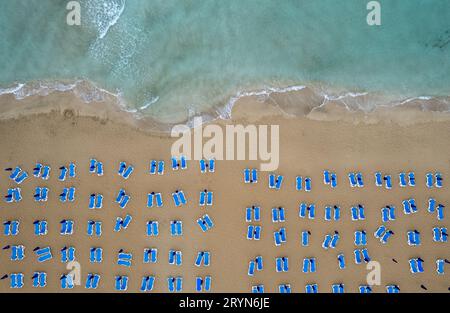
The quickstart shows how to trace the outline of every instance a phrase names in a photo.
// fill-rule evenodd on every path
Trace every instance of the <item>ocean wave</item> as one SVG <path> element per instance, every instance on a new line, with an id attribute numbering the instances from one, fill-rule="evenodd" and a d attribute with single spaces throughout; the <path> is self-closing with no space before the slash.
<path id="1" fill-rule="evenodd" d="M 88 22 L 92 23 L 97 29 L 99 39 L 103 39 L 107 35 L 110 28 L 116 24 L 119 20 L 125 8 L 126 2 L 125 0 L 105 1 L 101 1 L 91 0 L 86 3 L 86 9 L 88 18 Z"/>
<path id="2" fill-rule="evenodd" d="M 90 81 L 79 79 L 80 80 L 68 81 L 33 81 L 25 83 L 19 82 L 4 88 L 0 88 L 0 95 L 13 95 L 16 100 L 22 100 L 28 97 L 37 96 L 47 96 L 55 92 L 72 92 L 85 103 L 97 102 L 104 101 L 106 96 L 109 96 L 117 99 L 117 102 L 122 104 L 124 103 L 121 92 L 117 92 L 115 93 L 99 87 Z"/>
<path id="3" fill-rule="evenodd" d="M 368 92 L 342 91 L 336 91 L 330 88 L 328 92 L 325 88 L 307 84 L 305 85 L 294 85 L 286 87 L 266 87 L 258 90 L 238 92 L 222 105 L 205 112 L 199 112 L 193 107 L 188 109 L 188 115 L 183 122 L 176 120 L 172 122 L 160 123 L 169 127 L 177 123 L 184 123 L 191 127 L 195 127 L 192 123 L 194 117 L 202 116 L 204 124 L 217 119 L 231 120 L 233 108 L 239 100 L 249 97 L 255 97 L 260 101 L 265 101 L 276 94 L 294 94 L 294 101 L 289 105 L 294 106 L 309 105 L 308 110 L 292 110 L 306 117 L 311 113 L 324 109 L 332 103 L 342 106 L 349 112 L 360 111 L 366 113 L 381 108 L 392 108 L 403 106 L 414 108 L 418 108 L 423 111 L 450 113 L 450 97 L 442 97 L 422 96 L 399 98 L 388 95 L 381 96 L 375 93 Z M 100 87 L 91 81 L 80 79 L 71 81 L 46 81 L 18 82 L 0 89 L 0 95 L 12 95 L 18 100 L 22 100 L 28 97 L 37 96 L 47 96 L 55 92 L 71 92 L 84 103 L 112 101 L 120 111 L 128 113 L 136 120 L 141 121 L 147 119 L 157 121 L 157 117 L 148 114 L 147 110 L 161 99 L 157 96 L 152 96 L 143 104 L 134 107 L 128 104 L 122 91 L 118 90 L 113 92 Z M 286 107 L 279 107 L 284 111 Z"/>

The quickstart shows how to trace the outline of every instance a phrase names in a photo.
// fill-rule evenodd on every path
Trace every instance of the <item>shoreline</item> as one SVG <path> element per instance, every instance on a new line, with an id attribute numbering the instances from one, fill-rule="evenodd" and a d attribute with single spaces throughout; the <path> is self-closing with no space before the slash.
<path id="1" fill-rule="evenodd" d="M 39 88 L 32 84 L 30 94 L 23 94 L 22 89 L 27 87 L 23 84 L 17 84 L 17 88 L 6 88 L 0 96 L 0 120 L 4 120 L 48 112 L 72 110 L 74 115 L 105 119 L 110 119 L 116 122 L 124 123 L 148 132 L 168 133 L 173 126 L 179 124 L 184 124 L 192 127 L 192 118 L 197 117 L 202 117 L 205 124 L 210 122 L 224 120 L 232 120 L 237 107 L 250 104 L 250 110 L 261 111 L 265 109 L 255 107 L 255 103 L 260 103 L 262 108 L 270 107 L 270 114 L 282 115 L 288 118 L 306 117 L 313 120 L 334 121 L 343 120 L 358 123 L 374 123 L 385 121 L 406 125 L 431 121 L 445 121 L 450 119 L 450 96 L 419 96 L 404 98 L 398 95 L 384 95 L 380 93 L 349 91 L 328 86 L 326 93 L 322 84 L 314 83 L 309 86 L 300 85 L 282 88 L 275 88 L 269 87 L 259 91 L 241 92 L 229 98 L 225 105 L 215 106 L 204 112 L 189 112 L 189 116 L 169 122 L 156 120 L 156 117 L 147 115 L 138 109 L 128 109 L 120 93 L 115 93 L 99 88 L 95 84 L 77 79 L 74 83 L 66 82 L 60 84 L 54 83 L 41 86 L 39 82 L 36 83 Z"/>

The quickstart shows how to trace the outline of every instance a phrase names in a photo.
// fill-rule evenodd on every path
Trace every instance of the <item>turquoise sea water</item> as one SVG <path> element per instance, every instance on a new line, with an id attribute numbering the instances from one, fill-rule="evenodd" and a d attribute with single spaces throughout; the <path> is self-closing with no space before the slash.
<path id="1" fill-rule="evenodd" d="M 34 89 L 71 88 L 70 82 L 86 79 L 101 88 L 120 95 L 127 109 L 168 121 L 176 116 L 185 115 L 188 110 L 200 112 L 214 106 L 226 104 L 232 96 L 240 92 L 308 84 L 313 81 L 354 90 L 393 92 L 407 96 L 421 96 L 450 95 L 450 0 L 381 0 L 382 25 L 369 27 L 366 22 L 367 0 L 109 0 L 81 0 L 81 26 L 66 25 L 66 0 L 1 0 L 0 5 L 0 87 L 3 93 L 13 91 L 22 96 L 32 91 L 16 84 L 31 82 Z"/>

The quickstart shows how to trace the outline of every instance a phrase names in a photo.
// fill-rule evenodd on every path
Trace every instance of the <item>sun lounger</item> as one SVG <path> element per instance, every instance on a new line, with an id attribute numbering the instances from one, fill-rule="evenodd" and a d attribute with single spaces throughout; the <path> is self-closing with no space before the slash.
<path id="1" fill-rule="evenodd" d="M 297 176 L 296 179 L 296 189 L 297 191 L 301 191 L 303 188 L 303 178 L 301 176 Z"/>
<path id="2" fill-rule="evenodd" d="M 147 224 L 147 236 L 158 236 L 159 232 L 159 225 L 158 221 L 148 221 Z"/>
<path id="3" fill-rule="evenodd" d="M 306 258 L 303 261 L 303 266 L 302 271 L 303 273 L 307 273 L 309 272 L 310 264 L 310 259 Z"/>
<path id="4" fill-rule="evenodd" d="M 173 194 L 172 192 L 172 196 L 175 206 L 178 207 L 182 204 L 181 203 L 178 192 L 174 192 Z"/>
<path id="5" fill-rule="evenodd" d="M 291 288 L 290 284 L 281 284 L 278 286 L 279 292 L 280 293 L 284 294 L 288 293 L 291 293 Z"/>
<path id="6" fill-rule="evenodd" d="M 312 185 L 311 178 L 307 177 L 305 179 L 305 190 L 306 192 L 310 192 L 312 188 Z"/>
<path id="7" fill-rule="evenodd" d="M 204 221 L 205 221 L 207 226 L 209 227 L 207 228 L 212 228 L 214 225 L 211 219 L 208 214 L 205 214 L 203 217 Z M 255 227 L 259 229 L 260 228 L 259 226 Z M 256 229 L 255 230 L 256 232 Z"/>
<path id="8" fill-rule="evenodd" d="M 436 262 L 436 270 L 439 275 L 444 275 L 445 260 L 443 259 L 437 259 Z"/>
<path id="9" fill-rule="evenodd" d="M 359 218 L 359 212 L 357 207 L 352 207 L 351 210 L 352 221 L 357 221 Z"/>
<path id="10" fill-rule="evenodd" d="M 427 173 L 426 176 L 426 185 L 428 188 L 432 188 L 434 184 L 433 185 L 434 177 L 432 173 Z"/>
<path id="11" fill-rule="evenodd" d="M 355 264 L 361 264 L 362 262 L 362 254 L 360 250 L 356 249 L 354 250 Z"/>
<path id="12" fill-rule="evenodd" d="M 361 294 L 372 293 L 372 288 L 369 286 L 365 285 L 361 285 L 360 287 L 359 285 L 359 291 Z"/>
<path id="13" fill-rule="evenodd" d="M 143 262 L 146 263 L 156 263 L 157 261 L 157 256 L 158 250 L 155 248 L 149 248 L 151 249 L 146 248 L 145 250 L 144 248 L 144 255 Z"/>
<path id="14" fill-rule="evenodd" d="M 33 176 L 37 178 L 39 178 L 41 176 L 41 172 L 43 167 L 42 164 L 38 163 L 37 163 L 33 170 Z"/>
<path id="15" fill-rule="evenodd" d="M 15 182 L 20 185 L 22 183 L 28 178 L 28 176 L 27 172 L 24 171 L 20 173 L 19 176 L 16 177 Z"/>
<path id="16" fill-rule="evenodd" d="M 209 171 L 212 173 L 216 172 L 215 171 L 215 159 L 210 159 L 209 162 Z"/>
<path id="17" fill-rule="evenodd" d="M 435 174 L 435 187 L 438 188 L 442 188 L 442 174 L 438 172 L 436 173 Z"/>
<path id="18" fill-rule="evenodd" d="M 41 263 L 49 260 L 52 259 L 52 256 L 50 247 L 47 247 L 43 248 L 39 248 L 35 249 L 35 254 L 36 254 L 38 258 L 38 262 Z"/>
<path id="19" fill-rule="evenodd" d="M 157 161 L 155 160 L 151 160 L 150 163 L 150 167 L 149 171 L 151 175 L 155 175 L 157 170 Z"/>
<path id="20" fill-rule="evenodd" d="M 171 158 L 172 169 L 174 170 L 178 170 L 180 166 L 177 159 L 174 157 Z"/>
<path id="21" fill-rule="evenodd" d="M 123 178 L 127 180 L 131 175 L 134 170 L 134 167 L 131 165 L 127 167 L 122 176 L 123 176 Z"/>
<path id="22" fill-rule="evenodd" d="M 206 161 L 203 159 L 202 158 L 199 162 L 200 168 L 201 173 L 205 173 L 206 171 Z"/>
<path id="23" fill-rule="evenodd" d="M 324 240 L 322 244 L 322 246 L 326 251 L 329 248 L 332 240 L 332 236 L 330 235 L 326 235 Z"/>
<path id="24" fill-rule="evenodd" d="M 418 266 L 417 259 L 411 259 L 409 260 L 410 270 L 412 274 L 418 273 Z"/>
<path id="25" fill-rule="evenodd" d="M 387 207 L 383 207 L 381 211 L 382 218 L 382 222 L 384 223 L 388 221 L 389 221 L 389 209 Z"/>
<path id="26" fill-rule="evenodd" d="M 338 259 L 338 263 L 339 269 L 345 269 L 346 265 L 345 264 L 345 258 L 343 254 L 339 254 L 337 258 Z M 356 251 L 355 253 L 355 259 L 356 257 Z M 357 251 L 359 250 L 354 250 Z"/>
<path id="27" fill-rule="evenodd" d="M 124 173 L 127 167 L 125 162 L 120 162 L 119 167 L 118 174 L 119 176 L 123 176 Z"/>
<path id="28" fill-rule="evenodd" d="M 415 173 L 413 172 L 409 172 L 408 175 L 408 180 L 409 180 L 408 182 L 409 186 L 414 187 L 416 183 L 415 182 Z"/>
<path id="29" fill-rule="evenodd" d="M 331 175 L 330 171 L 326 170 L 324 170 L 323 173 L 323 178 L 324 184 L 328 185 L 331 184 Z"/>
<path id="30" fill-rule="evenodd" d="M 124 207 L 125 209 L 127 205 L 130 200 L 130 196 L 128 195 L 124 195 L 120 203 L 119 204 L 120 208 L 124 209 Z"/>
<path id="31" fill-rule="evenodd" d="M 362 249 L 362 252 L 361 250 L 363 257 L 363 258 L 366 263 L 370 262 L 371 258 L 369 256 L 367 249 Z"/>
<path id="32" fill-rule="evenodd" d="M 314 204 L 310 204 L 312 205 L 308 206 L 308 215 L 309 219 L 314 219 L 315 217 L 315 206 Z"/>
<path id="33" fill-rule="evenodd" d="M 350 186 L 353 188 L 357 186 L 357 182 L 355 173 L 351 172 L 353 173 L 349 173 L 348 175 Z"/>
<path id="34" fill-rule="evenodd" d="M 10 279 L 10 288 L 17 289 L 21 289 L 24 285 L 24 277 L 23 273 L 12 273 L 9 275 Z"/>
<path id="35" fill-rule="evenodd" d="M 307 294 L 316 293 L 318 293 L 318 288 L 317 284 L 309 284 L 305 286 L 305 290 Z"/>
<path id="36" fill-rule="evenodd" d="M 208 230 L 208 226 L 207 228 L 205 221 L 201 218 L 197 219 L 197 222 L 203 232 L 206 232 Z"/>
<path id="37" fill-rule="evenodd" d="M 96 171 L 98 176 L 103 176 L 104 173 L 103 168 L 103 163 L 101 162 L 97 162 L 97 171 Z"/>
<path id="38" fill-rule="evenodd" d="M 443 220 L 444 218 L 444 209 L 445 207 L 443 205 L 439 204 L 437 210 L 437 216 L 438 220 Z"/>
<path id="39" fill-rule="evenodd" d="M 337 177 L 335 173 L 332 173 L 331 176 L 331 186 L 332 188 L 336 188 L 337 186 Z"/>
<path id="40" fill-rule="evenodd" d="M 388 239 L 394 234 L 392 231 L 389 230 L 385 232 L 380 239 L 381 243 L 386 244 L 387 244 Z"/>
<path id="41" fill-rule="evenodd" d="M 258 181 L 258 174 L 257 169 L 252 169 L 251 172 L 251 181 L 249 182 L 253 183 L 257 183 Z"/>
<path id="42" fill-rule="evenodd" d="M 339 220 L 341 215 L 340 209 L 341 208 L 335 205 L 334 208 L 333 206 L 334 212 L 333 217 L 335 221 L 338 221 Z"/>
<path id="43" fill-rule="evenodd" d="M 19 221 L 13 220 L 14 221 L 9 221 L 3 222 L 4 229 L 3 234 L 6 236 L 16 236 L 19 232 Z"/>
<path id="44" fill-rule="evenodd" d="M 251 291 L 253 293 L 264 293 L 264 285 L 253 285 Z"/>
<path id="45" fill-rule="evenodd" d="M 47 273 L 43 272 L 34 272 L 33 277 L 32 275 L 33 284 L 32 282 L 33 287 L 38 288 L 42 288 L 46 286 L 47 284 L 47 279 L 46 281 L 47 275 Z"/>
<path id="46" fill-rule="evenodd" d="M 403 200 L 405 201 L 402 201 L 404 212 L 406 214 L 411 214 L 412 210 L 411 212 L 411 206 L 409 201 L 407 200 Z"/>
<path id="47" fill-rule="evenodd" d="M 330 221 L 331 219 L 332 212 L 331 211 L 331 207 L 327 206 L 326 208 L 325 206 L 325 214 L 324 218 L 326 221 Z"/>
<path id="48" fill-rule="evenodd" d="M 417 259 L 417 264 L 418 272 L 420 273 L 424 272 L 423 263 L 424 263 L 422 259 L 420 258 Z"/>
<path id="49" fill-rule="evenodd" d="M 254 260 L 251 260 L 249 263 L 248 272 L 248 276 L 254 276 L 255 271 L 256 267 L 256 264 Z"/>
<path id="50" fill-rule="evenodd" d="M 436 207 L 436 200 L 434 198 L 430 198 L 428 202 L 428 212 L 433 213 L 435 211 Z"/>
<path id="51" fill-rule="evenodd" d="M 86 289 L 97 289 L 99 284 L 100 279 L 100 275 L 91 273 L 90 272 L 87 276 L 87 278 L 85 286 Z"/>
<path id="52" fill-rule="evenodd" d="M 244 168 L 244 181 L 245 183 L 249 183 L 251 182 L 250 179 L 250 169 L 246 168 L 245 170 Z"/>
<path id="53" fill-rule="evenodd" d="M 365 213 L 364 206 L 360 205 L 358 205 L 358 214 L 359 220 L 365 220 Z"/>
<path id="54" fill-rule="evenodd" d="M 332 293 L 344 293 L 344 286 L 341 282 L 340 284 L 333 284 L 332 287 Z"/>
<path id="55" fill-rule="evenodd" d="M 279 232 L 277 230 L 276 232 L 275 230 L 274 235 L 275 246 L 280 246 L 281 244 L 281 237 Z"/>
<path id="56" fill-rule="evenodd" d="M 358 172 L 356 176 L 357 183 L 358 187 L 364 187 L 363 176 L 361 172 Z"/>
<path id="57" fill-rule="evenodd" d="M 69 177 L 71 178 L 75 178 L 76 176 L 76 166 L 72 161 L 69 165 Z"/>
<path id="58" fill-rule="evenodd" d="M 307 203 L 301 203 L 299 206 L 299 217 L 304 218 L 306 217 L 306 215 L 308 207 L 306 204 Z"/>
<path id="59" fill-rule="evenodd" d="M 309 245 L 309 231 L 303 231 L 302 234 L 302 246 L 306 247 L 307 246 Z"/>
<path id="60" fill-rule="evenodd" d="M 163 161 L 159 161 L 158 164 L 158 175 L 162 175 L 164 174 L 165 162 Z"/>
<path id="61" fill-rule="evenodd" d="M 377 187 L 381 187 L 383 184 L 383 178 L 381 172 L 376 172 L 375 175 L 375 183 Z"/>
<path id="62" fill-rule="evenodd" d="M 399 172 L 399 186 L 402 187 L 406 187 L 407 185 L 406 174 L 405 172 L 401 172 L 400 174 Z"/>
<path id="63" fill-rule="evenodd" d="M 58 178 L 60 181 L 64 181 L 66 180 L 66 176 L 68 172 L 68 170 L 65 166 L 61 166 L 63 167 L 60 167 L 60 174 Z"/>
<path id="64" fill-rule="evenodd" d="M 336 249 L 336 246 L 340 238 L 339 234 L 335 233 L 332 237 L 332 239 L 330 243 L 330 247 L 334 249 L 335 247 Z"/>
<path id="65" fill-rule="evenodd" d="M 399 287 L 396 285 L 387 285 L 386 288 L 387 293 L 399 293 L 400 291 Z"/>
<path id="66" fill-rule="evenodd" d="M 115 281 L 115 289 L 118 291 L 126 291 L 128 286 L 128 276 L 116 276 Z"/>
<path id="67" fill-rule="evenodd" d="M 418 210 L 414 199 L 409 199 L 409 202 L 411 210 L 412 213 L 416 213 L 417 211 Z"/>
<path id="68" fill-rule="evenodd" d="M 11 180 L 15 180 L 19 175 L 22 171 L 22 170 L 18 165 L 11 173 L 9 177 Z"/>
<path id="69" fill-rule="evenodd" d="M 391 188 L 392 190 L 392 179 L 390 175 L 387 175 L 384 177 L 386 185 L 386 189 L 390 190 Z"/>
<path id="70" fill-rule="evenodd" d="M 90 161 L 89 172 L 91 173 L 95 173 L 97 164 L 97 160 L 95 159 L 91 159 Z"/>

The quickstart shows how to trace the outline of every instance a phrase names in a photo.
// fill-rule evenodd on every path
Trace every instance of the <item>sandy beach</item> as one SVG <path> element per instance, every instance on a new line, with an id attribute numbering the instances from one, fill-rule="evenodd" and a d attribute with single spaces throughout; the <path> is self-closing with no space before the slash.
<path id="1" fill-rule="evenodd" d="M 23 201 L 13 204 L 2 202 L 0 209 L 0 221 L 20 219 L 20 234 L 14 237 L 1 235 L 2 246 L 20 244 L 26 247 L 24 261 L 10 261 L 8 249 L 0 251 L 0 275 L 21 272 L 25 275 L 23 289 L 9 289 L 9 279 L 0 280 L 0 292 L 61 292 L 59 277 L 68 271 L 60 259 L 60 248 L 70 245 L 76 247 L 76 259 L 81 265 L 82 284 L 67 292 L 94 292 L 83 287 L 88 273 L 101 274 L 99 292 L 114 292 L 114 276 L 126 274 L 129 278 L 128 292 L 139 292 L 142 276 L 155 275 L 154 292 L 167 292 L 167 276 L 183 276 L 183 292 L 195 292 L 195 277 L 210 275 L 212 279 L 212 292 L 250 292 L 253 285 L 263 284 L 266 292 L 278 292 L 278 284 L 289 283 L 293 292 L 305 292 L 305 284 L 318 283 L 319 292 L 331 292 L 331 284 L 344 283 L 346 292 L 358 292 L 358 286 L 366 284 L 367 271 L 365 264 L 356 265 L 353 258 L 354 231 L 365 230 L 368 236 L 367 248 L 372 259 L 381 263 L 381 285 L 372 287 L 374 292 L 385 292 L 386 285 L 397 284 L 402 292 L 423 292 L 422 284 L 431 292 L 448 292 L 450 270 L 447 264 L 444 276 L 436 273 L 436 259 L 450 259 L 448 244 L 433 242 L 433 227 L 450 227 L 447 209 L 443 221 L 427 211 L 428 199 L 432 197 L 448 207 L 449 195 L 447 179 L 450 174 L 450 115 L 446 113 L 420 110 L 413 106 L 376 112 L 371 115 L 344 112 L 339 105 L 304 112 L 300 115 L 286 108 L 287 103 L 295 102 L 295 95 L 275 95 L 263 101 L 255 97 L 241 99 L 233 109 L 232 120 L 220 120 L 212 122 L 223 127 L 228 124 L 247 124 L 280 125 L 280 163 L 277 172 L 285 177 L 281 191 L 268 190 L 268 172 L 260 172 L 258 184 L 243 184 L 243 168 L 260 166 L 256 161 L 217 161 L 215 173 L 200 174 L 198 161 L 189 161 L 187 170 L 174 172 L 170 168 L 170 148 L 174 140 L 163 133 L 149 130 L 123 113 L 104 104 L 83 104 L 75 96 L 56 93 L 46 97 L 31 97 L 19 102 L 10 96 L 1 96 L 0 103 L 3 113 L 0 123 L 0 168 L 20 166 L 30 174 L 36 162 L 51 165 L 52 171 L 50 179 L 45 181 L 31 177 L 21 185 Z M 262 233 L 260 241 L 246 240 L 245 207 L 259 205 L 262 211 Z M 386 223 L 395 234 L 385 246 L 372 234 L 382 223 L 380 209 L 388 204 L 396 207 L 396 220 Z M 75 161 L 77 168 L 77 178 L 63 182 L 57 181 L 58 167 Z M 425 175 L 429 172 L 441 172 L 444 178 L 443 189 L 426 188 Z M 33 251 L 36 246 L 52 246 L 53 260 L 38 264 Z M 393 176 L 393 189 L 375 187 L 374 174 L 377 170 Z M 103 233 L 100 238 L 88 237 L 86 233 L 87 221 L 93 219 L 103 221 Z M 416 187 L 399 188 L 397 173 L 415 171 Z M 324 208 L 327 204 L 341 206 L 342 215 L 340 221 L 324 221 Z M 299 218 L 300 202 L 314 203 L 317 211 L 315 220 Z M 164 203 L 163 208 L 146 208 L 147 194 L 153 191 L 162 192 Z M 58 196 L 62 188 L 76 186 L 76 201 L 72 204 L 60 203 Z M 47 288 L 32 288 L 31 277 L 35 271 L 48 272 Z M 165 176 L 153 176 L 148 174 L 151 159 L 166 161 Z M 325 235 L 338 231 L 341 237 L 336 249 L 323 250 L 322 245 Z M 214 192 L 214 206 L 198 207 L 199 192 L 205 188 Z M 34 235 L 32 222 L 37 219 L 47 219 L 49 226 L 48 235 L 39 237 Z M 298 175 L 312 177 L 312 191 L 295 191 L 295 179 Z M 188 199 L 188 206 L 175 207 L 169 195 L 177 189 L 183 189 Z M 211 251 L 211 265 L 207 267 L 194 267 L 195 258 L 199 250 Z M 264 269 L 251 277 L 247 275 L 249 261 L 259 255 L 263 257 Z M 116 174 L 121 160 L 135 166 L 134 174 L 126 181 Z M 365 188 L 350 188 L 347 172 L 363 172 Z M 117 254 L 120 249 L 133 253 L 133 265 L 129 268 L 117 265 Z M 104 163 L 105 175 L 98 177 L 89 173 L 89 160 L 94 157 Z M 103 209 L 88 210 L 89 194 L 102 193 L 105 199 Z M 59 222 L 63 219 L 75 220 L 75 230 L 72 236 L 59 235 Z M 216 224 L 210 231 L 203 233 L 195 222 L 206 212 Z M 335 171 L 339 185 L 334 190 L 322 183 L 324 169 Z M 271 208 L 280 206 L 286 208 L 286 223 L 271 223 Z M 37 186 L 48 187 L 50 191 L 48 203 L 35 202 L 32 196 Z M 351 221 L 350 207 L 362 203 L 366 209 L 366 220 Z M 103 263 L 95 264 L 89 263 L 89 249 L 94 246 L 104 248 Z M 122 187 L 132 198 L 126 209 L 121 209 L 113 200 Z M 130 226 L 118 233 L 113 231 L 116 216 L 133 216 Z M 184 263 L 180 266 L 167 264 L 169 249 L 182 250 Z M 158 247 L 158 263 L 143 264 L 143 249 Z M 424 273 L 410 274 L 408 259 L 419 257 L 424 260 Z M 159 220 L 161 234 L 157 237 L 145 236 L 147 220 Z M 275 271 L 275 257 L 289 256 L 289 272 L 280 274 Z M 183 221 L 183 237 L 170 237 L 169 222 L 176 219 Z M 413 247 L 407 245 L 407 231 L 415 229 L 421 232 L 421 246 Z M 302 260 L 307 257 L 316 257 L 317 269 L 315 273 L 302 273 Z M 287 232 L 287 242 L 279 247 L 274 246 L 273 232 L 284 226 Z M 415 198 L 419 211 L 406 216 L 402 209 L 402 200 Z M 8 172 L 1 171 L 0 188 L 2 194 L 16 185 L 8 177 Z M 305 230 L 311 231 L 310 246 L 302 247 L 300 233 Z M 338 267 L 337 254 L 345 254 L 347 267 L 341 271 Z"/>

